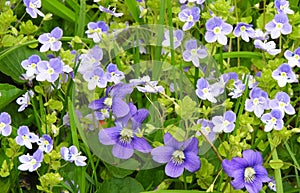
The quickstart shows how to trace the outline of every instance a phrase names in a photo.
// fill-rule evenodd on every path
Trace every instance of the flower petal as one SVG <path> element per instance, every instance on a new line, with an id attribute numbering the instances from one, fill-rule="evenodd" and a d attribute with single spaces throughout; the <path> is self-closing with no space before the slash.
<path id="1" fill-rule="evenodd" d="M 151 155 L 153 156 L 153 160 L 159 163 L 165 163 L 169 162 L 171 158 L 173 153 L 176 150 L 172 147 L 168 146 L 159 146 L 161 147 L 157 147 L 153 149 L 152 148 Z"/>
<path id="2" fill-rule="evenodd" d="M 166 175 L 167 175 L 173 178 L 176 178 L 183 174 L 184 168 L 184 164 L 176 165 L 171 161 L 169 162 L 168 162 L 165 168 L 165 171 Z"/>

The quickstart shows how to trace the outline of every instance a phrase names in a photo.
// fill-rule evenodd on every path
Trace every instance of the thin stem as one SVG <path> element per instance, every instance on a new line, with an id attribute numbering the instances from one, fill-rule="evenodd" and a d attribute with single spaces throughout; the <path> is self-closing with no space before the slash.
<path id="1" fill-rule="evenodd" d="M 199 130 L 199 131 L 203 137 L 209 144 L 212 148 L 215 153 L 220 161 L 222 162 L 223 161 L 222 157 L 221 157 L 213 143 L 211 142 L 201 130 Z"/>

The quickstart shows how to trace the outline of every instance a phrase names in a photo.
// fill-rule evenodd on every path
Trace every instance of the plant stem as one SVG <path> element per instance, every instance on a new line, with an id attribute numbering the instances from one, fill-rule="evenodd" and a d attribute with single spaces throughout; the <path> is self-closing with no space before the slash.
<path id="1" fill-rule="evenodd" d="M 220 161 L 222 162 L 223 160 L 221 156 L 218 152 L 215 146 L 214 145 L 206 136 L 200 129 L 199 131 L 203 137 L 209 144 L 212 148 L 215 153 Z"/>

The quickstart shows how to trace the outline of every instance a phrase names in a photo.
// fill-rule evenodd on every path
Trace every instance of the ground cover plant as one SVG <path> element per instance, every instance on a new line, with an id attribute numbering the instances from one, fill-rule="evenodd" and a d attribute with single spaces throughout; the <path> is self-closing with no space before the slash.
<path id="1" fill-rule="evenodd" d="M 248 192 L 252 193 L 267 192 L 291 193 L 300 191 L 299 163 L 300 138 L 299 134 L 300 100 L 299 78 L 300 56 L 300 25 L 299 2 L 295 0 L 254 0 L 250 1 L 234 0 L 91 0 L 87 1 L 81 0 L 12 0 L 0 2 L 0 147 L 0 182 L 1 192 L 77 192 L 122 193 L 155 192 L 159 193 L 212 192 Z"/>

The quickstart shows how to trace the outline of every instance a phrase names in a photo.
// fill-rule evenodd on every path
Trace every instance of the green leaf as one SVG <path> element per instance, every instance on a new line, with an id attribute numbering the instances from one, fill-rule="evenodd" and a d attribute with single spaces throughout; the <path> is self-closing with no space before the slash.
<path id="1" fill-rule="evenodd" d="M 178 115 L 184 120 L 186 120 L 190 119 L 196 116 L 193 114 L 195 114 L 197 106 L 197 103 L 190 98 L 189 96 L 185 96 L 182 101 L 179 101 L 179 106 L 175 106 L 175 110 Z"/>
<path id="2" fill-rule="evenodd" d="M 138 5 L 136 1 L 136 0 L 125 0 L 125 3 L 133 17 L 136 22 L 141 23 L 141 19 L 139 18 L 140 12 L 139 7 L 138 9 Z"/>
<path id="3" fill-rule="evenodd" d="M 42 0 L 42 2 L 43 8 L 52 13 L 60 17 L 65 20 L 72 22 L 75 22 L 76 14 L 70 9 L 64 5 L 64 4 L 57 0 Z"/>
<path id="4" fill-rule="evenodd" d="M 137 175 L 136 174 L 136 179 L 146 188 L 150 187 L 150 186 L 154 188 L 155 187 L 159 185 L 161 181 L 163 181 L 165 174 L 163 170 L 159 169 L 151 169 L 149 170 L 143 170 L 139 171 Z"/>
<path id="5" fill-rule="evenodd" d="M 128 170 L 112 166 L 108 164 L 105 164 L 106 168 L 109 172 L 110 173 L 116 178 L 123 178 L 133 173 L 135 171 L 133 170 Z"/>
<path id="6" fill-rule="evenodd" d="M 7 105 L 11 102 L 15 100 L 18 96 L 22 94 L 22 90 L 19 89 L 12 85 L 6 84 L 0 84 L 0 109 L 1 109 Z"/>
<path id="7" fill-rule="evenodd" d="M 25 34 L 31 34 L 35 33 L 38 29 L 38 26 L 34 25 L 33 24 L 31 20 L 28 20 L 26 23 L 24 22 L 21 23 L 20 28 L 20 33 Z"/>
<path id="8" fill-rule="evenodd" d="M 101 189 L 101 193 L 139 193 L 143 191 L 144 191 L 144 189 L 142 185 L 136 180 L 130 177 L 127 177 L 123 179 L 116 179 L 114 178 L 104 182 L 102 185 Z"/>
<path id="9" fill-rule="evenodd" d="M 154 191 L 142 192 L 140 193 L 206 193 L 206 191 L 202 191 L 190 190 L 156 190 L 158 191 Z M 218 192 L 211 192 L 214 193 L 220 193 Z"/>
<path id="10" fill-rule="evenodd" d="M 271 168 L 276 169 L 280 169 L 284 164 L 282 160 L 278 159 L 274 160 L 270 160 L 270 162 L 269 163 Z"/>

